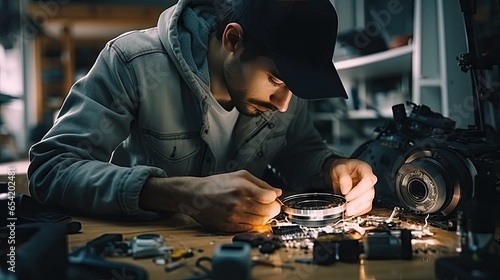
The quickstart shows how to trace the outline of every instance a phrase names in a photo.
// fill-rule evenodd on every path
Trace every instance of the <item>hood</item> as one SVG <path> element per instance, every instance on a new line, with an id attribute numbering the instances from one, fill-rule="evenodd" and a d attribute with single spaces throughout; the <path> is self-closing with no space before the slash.
<path id="1" fill-rule="evenodd" d="M 196 86 L 203 92 L 209 92 L 209 78 L 207 57 L 209 36 L 215 27 L 216 21 L 214 6 L 218 2 L 224 2 L 224 0 L 179 0 L 179 2 L 162 13 L 159 18 L 158 25 L 158 30 L 161 42 L 176 65 L 181 75 L 191 87 Z"/>

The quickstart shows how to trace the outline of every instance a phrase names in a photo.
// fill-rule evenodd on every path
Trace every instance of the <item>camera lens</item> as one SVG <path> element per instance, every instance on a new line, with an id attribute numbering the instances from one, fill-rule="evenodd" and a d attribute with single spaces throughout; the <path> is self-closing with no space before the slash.
<path id="1" fill-rule="evenodd" d="M 433 214 L 439 212 L 441 216 L 446 216 L 452 213 L 458 207 L 461 197 L 470 197 L 473 183 L 470 174 L 477 173 L 474 169 L 474 164 L 465 158 L 461 157 L 456 151 L 452 150 L 447 146 L 443 148 L 437 144 L 433 144 L 437 147 L 430 147 L 427 149 L 417 148 L 409 153 L 405 160 L 398 170 L 395 182 L 395 192 L 401 204 L 408 209 L 420 214 Z"/>
<path id="2" fill-rule="evenodd" d="M 448 176 L 446 171 L 441 164 L 432 158 L 426 157 L 421 157 L 405 164 L 400 168 L 396 182 L 396 194 L 403 205 L 415 212 L 423 214 L 433 213 L 441 209 L 445 203 L 447 192 L 446 179 Z"/>
<path id="3" fill-rule="evenodd" d="M 289 196 L 283 199 L 283 204 L 282 209 L 285 215 L 291 222 L 308 227 L 319 227 L 336 224 L 339 221 L 343 219 L 343 214 L 345 210 L 345 199 L 341 196 L 329 193 L 306 193 L 302 194 L 297 194 Z"/>
<path id="4" fill-rule="evenodd" d="M 328 199 L 322 198 L 313 198 L 309 199 L 306 199 L 302 201 L 298 201 L 294 204 L 291 205 L 291 206 L 303 209 L 315 210 L 320 209 L 326 209 L 332 207 L 334 207 L 340 205 L 338 202 L 332 201 Z"/>
<path id="5" fill-rule="evenodd" d="M 427 197 L 428 193 L 428 189 L 426 185 L 422 180 L 418 179 L 413 179 L 415 180 L 411 180 L 408 184 L 408 189 L 409 193 L 417 203 L 425 200 Z"/>

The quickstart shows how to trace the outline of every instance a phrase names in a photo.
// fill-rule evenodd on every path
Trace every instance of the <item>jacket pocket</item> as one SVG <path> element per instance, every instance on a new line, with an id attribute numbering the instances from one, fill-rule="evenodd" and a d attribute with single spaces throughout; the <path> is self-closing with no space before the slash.
<path id="1" fill-rule="evenodd" d="M 178 163 L 185 161 L 196 155 L 200 148 L 200 143 L 199 132 L 187 132 L 166 134 L 147 129 L 143 129 L 143 134 L 146 141 L 145 143 L 155 156 L 164 161 L 171 164 Z"/>

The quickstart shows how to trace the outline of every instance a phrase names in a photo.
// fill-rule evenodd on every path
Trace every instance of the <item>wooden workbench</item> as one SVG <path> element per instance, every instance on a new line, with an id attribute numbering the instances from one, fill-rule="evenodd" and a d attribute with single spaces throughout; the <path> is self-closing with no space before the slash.
<path id="1" fill-rule="evenodd" d="M 437 257 L 457 255 L 455 249 L 458 243 L 458 238 L 455 232 L 431 227 L 432 236 L 413 240 L 413 260 L 362 260 L 358 263 L 336 263 L 326 266 L 311 264 L 298 263 L 294 260 L 301 258 L 312 258 L 312 251 L 298 248 L 282 248 L 269 255 L 267 260 L 273 263 L 275 267 L 258 265 L 252 268 L 252 279 L 394 279 L 435 279 L 434 272 L 434 265 Z M 150 279 L 186 279 L 201 271 L 195 267 L 195 260 L 202 256 L 211 257 L 215 247 L 221 244 L 231 242 L 233 235 L 229 234 L 215 234 L 208 232 L 190 218 L 179 214 L 160 221 L 136 222 L 114 222 L 84 218 L 79 220 L 82 224 L 82 233 L 69 235 L 69 243 L 72 250 L 105 233 L 118 233 L 123 234 L 124 240 L 130 240 L 136 235 L 146 233 L 159 233 L 165 238 L 167 245 L 176 248 L 193 248 L 194 257 L 185 259 L 185 266 L 167 273 L 163 266 L 154 264 L 151 258 L 135 260 L 130 257 L 116 257 L 111 260 L 137 265 L 144 268 L 148 273 Z M 251 256 L 266 258 L 254 248 Z M 382 210 L 382 213 L 390 214 L 390 211 Z M 496 234 L 500 233 L 499 227 Z"/>

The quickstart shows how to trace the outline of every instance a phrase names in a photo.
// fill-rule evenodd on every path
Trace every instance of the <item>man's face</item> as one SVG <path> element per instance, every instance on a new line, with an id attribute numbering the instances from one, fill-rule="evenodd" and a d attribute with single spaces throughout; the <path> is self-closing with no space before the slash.
<path id="1" fill-rule="evenodd" d="M 292 94 L 283 81 L 279 79 L 275 65 L 270 58 L 260 56 L 258 58 L 243 62 L 237 56 L 224 62 L 224 75 L 227 88 L 233 104 L 237 109 L 241 113 L 248 116 L 258 116 L 261 112 L 272 111 L 276 111 L 284 112 L 287 110 Z"/>

